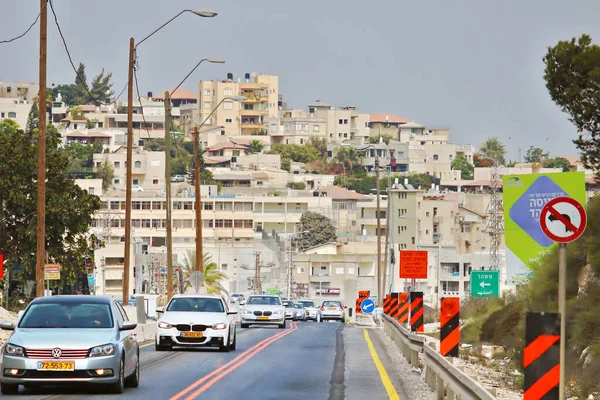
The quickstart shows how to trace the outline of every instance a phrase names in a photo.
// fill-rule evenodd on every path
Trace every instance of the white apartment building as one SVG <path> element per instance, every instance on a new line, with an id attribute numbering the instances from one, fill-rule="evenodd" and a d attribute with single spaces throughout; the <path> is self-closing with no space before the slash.
<path id="1" fill-rule="evenodd" d="M 157 192 L 165 189 L 165 152 L 159 152 L 147 151 L 142 147 L 138 146 L 134 146 L 133 151 L 133 163 L 132 170 L 133 184 L 141 187 L 145 190 Z M 118 149 L 110 153 L 93 154 L 93 164 L 95 168 L 99 167 L 106 161 L 113 166 L 114 176 L 112 184 L 110 188 L 113 190 L 126 190 L 127 154 L 127 148 L 121 145 Z"/>
<path id="2" fill-rule="evenodd" d="M 390 202 L 390 240 L 395 253 L 395 260 L 399 260 L 399 251 L 420 249 L 429 251 L 428 279 L 417 279 L 415 290 L 424 292 L 424 299 L 427 304 L 435 304 L 441 296 L 457 296 L 463 298 L 470 293 L 470 270 L 489 269 L 490 249 L 486 210 L 490 198 L 488 193 L 464 193 L 415 190 L 398 184 L 397 188 L 391 190 Z M 405 291 L 411 285 L 410 281 L 393 278 L 394 291 Z M 398 262 L 389 270 L 389 275 L 396 278 L 398 274 Z M 505 282 L 506 276 L 505 266 L 501 267 L 501 282 Z M 504 258 L 504 245 L 502 241 L 500 257 Z M 436 296 L 436 286 L 439 290 Z"/>
<path id="3" fill-rule="evenodd" d="M 22 129 L 26 129 L 27 120 L 33 103 L 39 92 L 39 84 L 28 82 L 4 82 L 0 81 L 0 121 L 7 119 L 15 121 Z"/>

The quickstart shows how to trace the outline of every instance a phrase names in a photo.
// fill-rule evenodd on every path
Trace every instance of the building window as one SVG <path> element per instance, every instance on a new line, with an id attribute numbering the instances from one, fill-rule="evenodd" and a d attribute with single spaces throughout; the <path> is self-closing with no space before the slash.
<path id="1" fill-rule="evenodd" d="M 348 119 L 344 119 L 344 124 L 348 124 Z"/>
<path id="2" fill-rule="evenodd" d="M 320 130 L 320 126 L 318 125 L 313 125 L 313 132 L 319 132 Z"/>
<path id="3" fill-rule="evenodd" d="M 142 166 L 142 165 L 141 161 L 135 161 L 134 166 L 136 168 L 141 168 Z"/>
<path id="4" fill-rule="evenodd" d="M 154 185 L 158 185 L 159 181 L 158 179 L 153 179 L 153 183 Z"/>
<path id="5" fill-rule="evenodd" d="M 439 158 L 440 157 L 436 154 L 433 155 L 433 160 L 438 160 Z"/>
<path id="6" fill-rule="evenodd" d="M 224 121 L 226 121 L 226 123 L 232 123 L 232 119 L 230 118 L 228 118 Z"/>
<path id="7" fill-rule="evenodd" d="M 224 263 L 222 265 L 222 270 L 227 270 L 227 265 L 228 264 Z"/>
<path id="8" fill-rule="evenodd" d="M 233 94 L 233 90 L 230 88 L 225 88 L 223 91 L 223 95 L 226 96 L 232 96 Z"/>
<path id="9" fill-rule="evenodd" d="M 12 89 L 11 87 L 7 87 L 7 93 L 11 93 Z"/>
<path id="10" fill-rule="evenodd" d="M 118 179 L 114 179 L 113 183 L 114 181 L 114 184 L 119 184 L 120 182 L 120 180 Z"/>
<path id="11" fill-rule="evenodd" d="M 12 118 L 15 119 L 17 117 L 16 112 L 8 112 L 8 118 Z"/>
<path id="12" fill-rule="evenodd" d="M 119 161 L 115 161 L 114 164 L 114 168 L 120 168 L 120 163 Z"/>
<path id="13" fill-rule="evenodd" d="M 449 156 L 450 161 L 451 160 L 453 159 L 453 155 L 451 153 Z"/>
<path id="14" fill-rule="evenodd" d="M 340 125 L 343 124 L 343 119 L 339 119 L 339 121 L 338 121 Z"/>
<path id="15" fill-rule="evenodd" d="M 137 179 L 133 179 L 133 185 L 138 185 L 139 184 L 139 180 Z"/>
<path id="16" fill-rule="evenodd" d="M 223 104 L 223 109 L 226 110 L 232 110 L 233 108 L 233 101 L 225 101 Z"/>
<path id="17" fill-rule="evenodd" d="M 203 93 L 204 93 L 205 96 L 209 96 L 211 94 L 210 89 L 204 89 Z"/>
<path id="18" fill-rule="evenodd" d="M 300 144 L 304 144 L 304 139 L 300 139 Z"/>

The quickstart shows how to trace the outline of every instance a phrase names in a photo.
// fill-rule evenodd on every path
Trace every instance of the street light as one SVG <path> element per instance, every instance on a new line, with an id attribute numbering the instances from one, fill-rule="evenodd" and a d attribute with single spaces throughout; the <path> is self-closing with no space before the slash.
<path id="1" fill-rule="evenodd" d="M 229 96 L 223 98 L 213 109 L 209 115 L 204 119 L 200 126 L 194 128 L 194 134 L 193 138 L 194 142 L 194 178 L 195 200 L 196 235 L 196 261 L 195 270 L 197 271 L 204 272 L 203 259 L 203 246 L 201 197 L 200 178 L 200 170 L 199 141 L 199 131 L 215 112 L 222 103 L 227 100 L 241 102 L 246 100 L 246 96 Z"/>
<path id="2" fill-rule="evenodd" d="M 171 191 L 171 182 L 170 184 L 171 173 L 171 101 L 168 89 L 165 93 L 164 103 L 165 111 L 165 122 L 164 126 L 165 132 L 165 193 L 167 209 L 166 210 L 166 225 L 167 269 L 167 298 L 171 299 L 173 295 L 173 264 L 172 260 L 173 256 L 172 247 L 172 214 Z M 172 93 L 174 93 L 191 75 L 203 62 L 216 63 L 223 64 L 224 60 L 212 58 L 203 58 L 194 67 L 175 88 Z"/>
<path id="3" fill-rule="evenodd" d="M 204 10 L 191 10 L 187 9 L 182 11 L 145 37 L 140 41 L 136 45 L 133 37 L 130 38 L 128 74 L 128 115 L 126 169 L 126 200 L 125 223 L 124 263 L 123 286 L 122 292 L 123 298 L 123 305 L 128 305 L 129 293 L 129 275 L 131 247 L 131 214 L 132 192 L 132 186 L 133 126 L 133 78 L 137 47 L 178 17 L 187 11 L 201 17 L 214 17 L 218 13 Z"/>
<path id="4" fill-rule="evenodd" d="M 381 239 L 380 198 L 380 190 L 379 167 L 380 160 L 377 152 L 377 148 L 371 143 L 360 150 L 365 150 L 372 147 L 375 151 L 375 161 L 376 183 L 376 198 L 377 209 L 376 213 L 377 221 L 377 267 L 376 271 L 377 275 L 377 306 L 381 306 L 383 293 L 382 282 L 381 259 Z M 342 146 L 350 146 L 350 144 L 343 143 Z M 388 233 L 386 231 L 386 236 Z"/>

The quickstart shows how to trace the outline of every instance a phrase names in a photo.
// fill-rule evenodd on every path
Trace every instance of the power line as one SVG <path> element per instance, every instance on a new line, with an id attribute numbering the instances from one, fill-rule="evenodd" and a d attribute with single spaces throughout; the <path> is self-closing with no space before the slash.
<path id="1" fill-rule="evenodd" d="M 25 32 L 17 36 L 7 40 L 4 40 L 0 41 L 0 44 L 10 43 L 15 41 L 23 37 L 28 34 L 31 30 L 37 23 L 43 11 L 47 4 L 47 1 L 41 9 L 34 21 Z"/>
<path id="2" fill-rule="evenodd" d="M 90 91 L 87 84 L 75 66 L 67 44 L 66 40 L 64 36 L 55 11 L 53 5 L 52 0 L 49 0 L 50 8 L 52 12 L 56 26 L 62 41 L 63 45 L 71 66 L 77 77 L 80 82 L 82 82 L 84 89 L 89 96 L 91 102 L 95 102 L 101 105 L 110 105 L 95 97 Z M 120 93 L 122 94 L 124 90 Z"/>

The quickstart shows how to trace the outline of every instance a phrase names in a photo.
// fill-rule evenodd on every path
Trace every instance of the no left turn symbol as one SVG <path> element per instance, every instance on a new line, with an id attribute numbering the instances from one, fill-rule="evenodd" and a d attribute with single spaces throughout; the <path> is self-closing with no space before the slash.
<path id="1" fill-rule="evenodd" d="M 560 197 L 551 200 L 543 207 L 540 216 L 540 226 L 545 235 L 556 242 L 563 243 L 568 243 L 574 241 L 582 235 L 586 227 L 587 221 L 586 211 L 582 205 L 575 199 L 568 197 Z"/>

